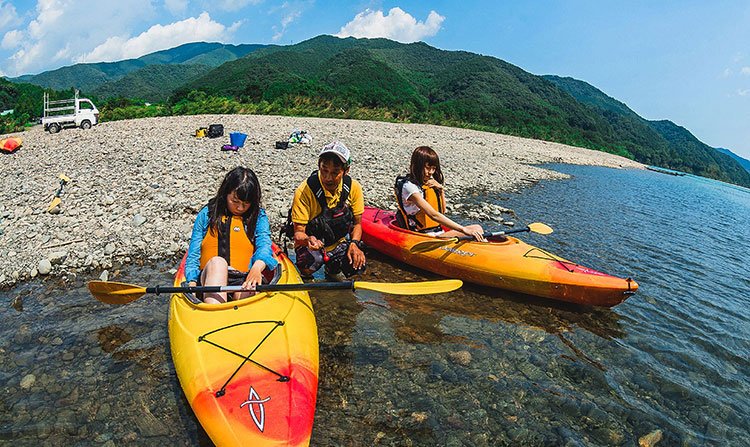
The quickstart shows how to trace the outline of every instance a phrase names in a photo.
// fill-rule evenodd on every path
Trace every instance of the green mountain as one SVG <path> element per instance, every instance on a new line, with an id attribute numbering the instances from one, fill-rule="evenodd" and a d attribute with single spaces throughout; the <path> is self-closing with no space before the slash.
<path id="1" fill-rule="evenodd" d="M 196 42 L 181 45 L 177 47 L 148 54 L 137 59 L 147 65 L 152 64 L 201 64 L 216 67 L 228 61 L 236 59 L 258 49 L 267 47 L 269 45 L 246 44 L 236 45 L 216 43 Z"/>
<path id="2" fill-rule="evenodd" d="M 70 88 L 77 88 L 83 91 L 89 91 L 97 86 L 109 81 L 118 79 L 129 73 L 145 66 L 143 62 L 133 59 L 116 62 L 86 63 L 73 65 L 41 73 L 27 78 L 24 82 L 55 90 L 66 90 Z M 9 79 L 16 82 L 18 78 Z"/>
<path id="3" fill-rule="evenodd" d="M 701 142 L 686 129 L 667 120 L 655 121 L 645 120 L 621 102 L 614 99 L 587 83 L 576 79 L 547 75 L 545 78 L 569 93 L 575 98 L 606 118 L 612 127 L 617 130 L 622 141 L 641 141 L 644 152 L 633 150 L 636 160 L 649 164 L 686 172 L 746 186 L 750 186 L 750 173 L 735 159 Z"/>
<path id="4" fill-rule="evenodd" d="M 354 108 L 365 108 L 383 111 L 380 115 L 388 119 L 470 126 L 504 133 L 558 141 L 626 154 L 618 144 L 613 131 L 601 116 L 591 112 L 582 104 L 548 81 L 498 59 L 460 51 L 443 51 L 422 43 L 404 44 L 384 39 L 341 39 L 330 36 L 320 36 L 295 45 L 266 48 L 225 64 L 199 79 L 187 84 L 175 94 L 173 103 L 183 99 L 193 89 L 209 94 L 233 97 L 246 102 L 264 101 L 282 105 L 301 97 L 320 106 L 316 114 Z"/>
<path id="5" fill-rule="evenodd" d="M 199 42 L 186 44 L 170 49 L 151 53 L 136 59 L 130 59 L 116 62 L 84 63 L 68 66 L 34 75 L 26 75 L 9 80 L 19 83 L 29 83 L 56 90 L 66 90 L 70 88 L 77 88 L 83 91 L 88 92 L 103 84 L 116 81 L 133 72 L 151 64 L 200 64 L 216 67 L 230 60 L 236 59 L 260 48 L 266 47 L 266 45 L 235 45 L 216 43 Z M 183 84 L 189 79 L 182 79 Z"/>
<path id="6" fill-rule="evenodd" d="M 91 90 L 91 94 L 99 99 L 106 99 L 120 97 L 136 98 L 151 102 L 162 102 L 167 100 L 173 91 L 188 81 L 199 78 L 213 68 L 200 64 L 175 64 L 165 65 L 151 64 L 128 74 L 118 80 L 105 83 Z"/>
<path id="7" fill-rule="evenodd" d="M 730 156 L 739 162 L 742 167 L 749 171 L 750 171 L 750 160 L 744 158 L 740 156 L 725 148 L 715 148 L 716 150 L 721 152 Z"/>

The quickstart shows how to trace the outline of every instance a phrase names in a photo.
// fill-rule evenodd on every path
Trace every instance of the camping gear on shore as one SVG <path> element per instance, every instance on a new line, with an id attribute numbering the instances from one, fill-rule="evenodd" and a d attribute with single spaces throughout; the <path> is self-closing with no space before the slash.
<path id="1" fill-rule="evenodd" d="M 195 136 L 200 138 L 207 137 L 208 132 L 208 128 L 206 127 L 199 127 L 195 132 Z"/>
<path id="2" fill-rule="evenodd" d="M 185 286 L 185 255 L 176 274 L 173 287 L 142 287 L 117 282 L 89 281 L 89 290 L 97 300 L 111 304 L 123 304 L 134 301 L 146 293 L 171 293 L 168 327 L 172 357 L 181 387 L 196 416 L 213 442 L 220 446 L 309 445 L 317 396 L 319 358 L 316 320 L 307 290 L 360 289 L 387 293 L 420 295 L 454 291 L 463 284 L 457 280 L 428 281 L 416 283 L 376 283 L 357 281 L 303 284 L 294 263 L 273 243 L 272 249 L 279 264 L 273 272 L 263 272 L 268 284 L 257 285 L 258 294 L 241 300 L 218 304 L 206 304 L 196 298 L 195 293 L 242 291 L 242 286 Z"/>
<path id="3" fill-rule="evenodd" d="M 243 147 L 247 137 L 247 135 L 243 133 L 236 132 L 232 132 L 231 134 L 230 132 L 230 144 L 233 146 L 239 147 Z"/>
<path id="4" fill-rule="evenodd" d="M 19 149 L 22 145 L 22 141 L 20 137 L 11 137 L 0 140 L 0 150 L 1 150 L 7 153 L 12 153 Z"/>
<path id="5" fill-rule="evenodd" d="M 275 144 L 275 148 L 278 149 L 287 149 L 289 146 L 289 142 L 287 141 L 277 141 Z"/>
<path id="6" fill-rule="evenodd" d="M 208 138 L 215 138 L 220 137 L 224 135 L 224 129 L 222 124 L 211 124 L 208 128 L 207 134 Z"/>
<path id="7" fill-rule="evenodd" d="M 56 192 L 48 208 L 47 212 L 50 212 L 61 203 L 60 195 L 62 191 L 65 184 L 71 180 L 64 175 L 61 174 L 59 177 L 61 179 L 59 187 Z"/>
<path id="8" fill-rule="evenodd" d="M 287 143 L 294 144 L 309 144 L 312 140 L 312 136 L 308 135 L 306 131 L 297 129 L 294 129 L 291 133 Z"/>
<path id="9" fill-rule="evenodd" d="M 620 303 L 636 292 L 638 284 L 629 278 L 625 279 L 612 276 L 578 265 L 510 236 L 491 238 L 489 242 L 470 241 L 459 238 L 441 238 L 407 230 L 397 226 L 395 213 L 366 206 L 362 219 L 363 240 L 369 247 L 405 263 L 439 274 L 479 284 L 536 296 L 586 305 L 610 307 Z M 430 250 L 429 243 L 434 243 Z"/>

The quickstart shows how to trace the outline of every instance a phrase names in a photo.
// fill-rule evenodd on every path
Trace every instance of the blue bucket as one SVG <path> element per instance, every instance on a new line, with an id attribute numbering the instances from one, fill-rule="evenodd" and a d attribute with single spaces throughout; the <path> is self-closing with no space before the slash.
<path id="1" fill-rule="evenodd" d="M 247 137 L 247 135 L 242 133 L 234 132 L 230 134 L 230 141 L 231 145 L 239 147 L 243 147 L 245 141 Z"/>

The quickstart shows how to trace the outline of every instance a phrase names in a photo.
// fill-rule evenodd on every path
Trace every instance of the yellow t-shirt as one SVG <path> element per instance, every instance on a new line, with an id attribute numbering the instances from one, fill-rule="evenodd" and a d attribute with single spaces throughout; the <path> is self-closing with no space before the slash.
<path id="1" fill-rule="evenodd" d="M 311 219 L 315 217 L 322 212 L 320 205 L 313 192 L 307 184 L 307 178 L 298 187 L 295 192 L 292 207 L 291 218 L 294 223 L 303 225 L 307 225 Z M 354 216 L 362 215 L 364 211 L 364 202 L 361 184 L 352 178 L 352 181 L 347 203 L 351 208 Z M 329 208 L 334 208 L 338 204 L 342 190 L 343 180 L 341 181 L 333 194 L 324 188 L 323 189 L 327 204 Z M 343 240 L 343 238 L 325 249 L 332 248 Z"/>

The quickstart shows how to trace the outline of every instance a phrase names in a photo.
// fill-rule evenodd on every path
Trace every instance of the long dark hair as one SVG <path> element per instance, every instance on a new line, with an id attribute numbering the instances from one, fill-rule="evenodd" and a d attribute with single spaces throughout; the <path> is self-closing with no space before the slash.
<path id="1" fill-rule="evenodd" d="M 251 204 L 247 211 L 242 216 L 243 222 L 247 230 L 248 237 L 252 239 L 255 232 L 255 229 L 261 205 L 261 189 L 256 174 L 250 169 L 238 166 L 226 174 L 219 188 L 217 195 L 208 202 L 209 220 L 209 229 L 214 231 L 214 234 L 219 234 L 223 217 L 227 216 L 231 218 L 231 213 L 227 206 L 227 196 L 234 190 L 238 199 Z"/>
<path id="2" fill-rule="evenodd" d="M 425 165 L 430 165 L 436 168 L 433 178 L 442 185 L 444 182 L 444 178 L 440 166 L 439 158 L 435 151 L 428 146 L 419 146 L 412 153 L 410 165 L 410 177 L 417 182 L 418 185 L 423 185 L 427 179 L 423 179 L 424 169 Z"/>

